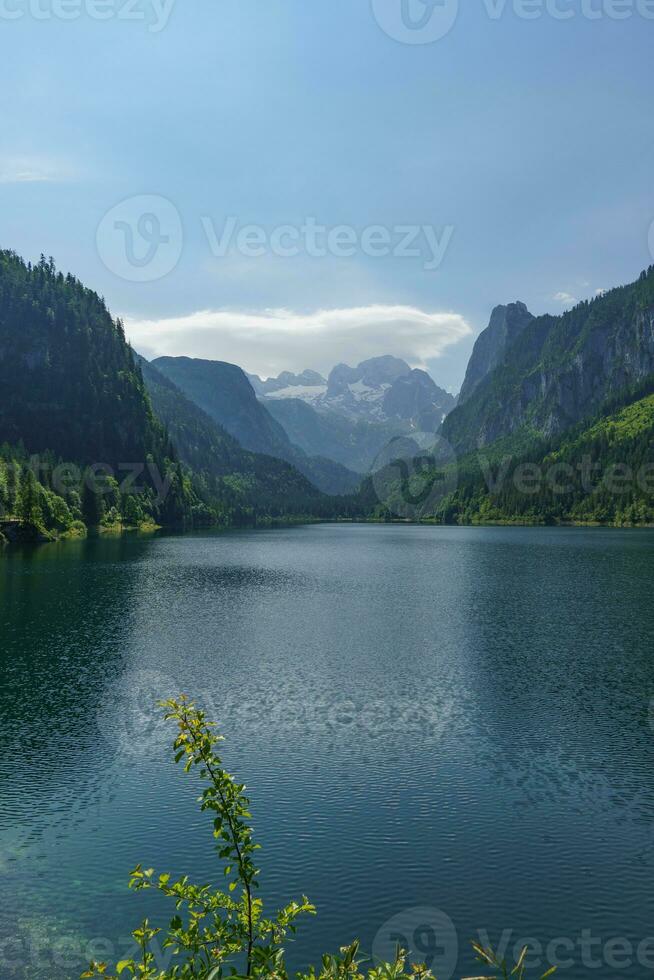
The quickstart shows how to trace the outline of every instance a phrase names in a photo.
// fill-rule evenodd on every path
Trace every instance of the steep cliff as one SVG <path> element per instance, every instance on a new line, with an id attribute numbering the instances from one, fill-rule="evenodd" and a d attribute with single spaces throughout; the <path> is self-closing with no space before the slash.
<path id="1" fill-rule="evenodd" d="M 498 305 L 492 311 L 488 327 L 479 335 L 473 349 L 459 397 L 460 404 L 468 399 L 480 383 L 501 361 L 505 352 L 534 318 L 523 302 L 517 302 L 506 305 Z"/>
<path id="2" fill-rule="evenodd" d="M 479 382 L 473 393 L 448 416 L 443 427 L 443 434 L 457 452 L 466 452 L 520 432 L 548 437 L 557 435 L 597 411 L 606 400 L 625 389 L 638 384 L 654 372 L 654 266 L 632 284 L 614 289 L 591 301 L 586 301 L 561 316 L 543 316 L 532 319 L 505 352 L 499 364 Z"/>

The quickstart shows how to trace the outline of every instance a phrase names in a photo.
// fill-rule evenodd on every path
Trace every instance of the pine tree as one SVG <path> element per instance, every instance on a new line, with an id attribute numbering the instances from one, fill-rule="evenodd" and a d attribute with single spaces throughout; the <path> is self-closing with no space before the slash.
<path id="1" fill-rule="evenodd" d="M 25 523 L 39 526 L 42 522 L 42 512 L 39 497 L 39 488 L 32 469 L 27 469 L 22 485 L 19 510 L 18 511 L 20 519 Z"/>
<path id="2" fill-rule="evenodd" d="M 6 508 L 8 516 L 17 516 L 19 509 L 21 490 L 21 472 L 19 464 L 13 460 L 9 460 L 7 464 L 6 485 Z"/>
<path id="3" fill-rule="evenodd" d="M 94 528 L 99 526 L 102 520 L 104 513 L 104 503 L 100 494 L 96 488 L 90 485 L 90 481 L 84 481 L 82 493 L 82 512 L 84 521 L 89 528 Z"/>

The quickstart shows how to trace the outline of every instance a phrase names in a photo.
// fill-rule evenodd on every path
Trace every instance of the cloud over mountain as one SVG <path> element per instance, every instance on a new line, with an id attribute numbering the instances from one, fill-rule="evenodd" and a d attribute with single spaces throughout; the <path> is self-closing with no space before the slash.
<path id="1" fill-rule="evenodd" d="M 256 312 L 200 311 L 184 316 L 153 320 L 125 317 L 127 335 L 135 348 L 147 356 L 179 355 L 229 361 L 263 377 L 277 375 L 281 370 L 300 371 L 308 367 L 325 373 L 340 360 L 356 363 L 381 353 L 402 357 L 413 366 L 424 367 L 427 361 L 438 358 L 446 349 L 469 335 L 472 329 L 461 315 L 453 312 L 428 312 L 411 306 L 395 305 L 372 305 L 364 307 L 322 310 L 304 314 L 282 308 Z"/>

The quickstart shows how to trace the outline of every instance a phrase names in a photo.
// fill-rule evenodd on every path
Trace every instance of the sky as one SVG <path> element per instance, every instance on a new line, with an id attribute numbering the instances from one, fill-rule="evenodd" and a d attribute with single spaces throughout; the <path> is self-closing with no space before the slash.
<path id="1" fill-rule="evenodd" d="M 632 280 L 653 260 L 654 234 L 653 0 L 373 0 L 0 0 L 0 245 L 33 260 L 43 252 L 104 296 L 112 312 L 124 319 L 131 342 L 146 355 L 185 354 L 231 361 L 265 377 L 284 369 L 328 371 L 332 365 L 388 352 L 429 370 L 441 386 L 458 391 L 475 337 L 487 325 L 492 306 L 522 299 L 534 313 L 559 312 L 600 290 Z"/>

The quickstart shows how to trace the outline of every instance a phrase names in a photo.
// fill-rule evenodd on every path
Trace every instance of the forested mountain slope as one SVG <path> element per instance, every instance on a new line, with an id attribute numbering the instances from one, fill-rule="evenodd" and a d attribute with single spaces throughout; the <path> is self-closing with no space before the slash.
<path id="1" fill-rule="evenodd" d="M 65 533 L 85 533 L 85 528 L 120 529 L 125 526 L 253 523 L 276 518 L 336 516 L 341 505 L 327 498 L 289 464 L 245 451 L 162 376 L 147 367 L 149 394 L 139 364 L 126 341 L 121 322 L 112 318 L 103 300 L 72 276 L 57 272 L 52 260 L 43 259 L 34 267 L 8 251 L 0 251 L 0 535 L 15 536 L 23 527 L 32 538 Z"/>
<path id="2" fill-rule="evenodd" d="M 654 524 L 654 379 L 653 375 L 641 388 L 649 393 L 631 402 L 628 394 L 624 406 L 580 425 L 555 438 L 538 440 L 521 451 L 512 451 L 511 441 L 501 442 L 461 460 L 458 470 L 456 490 L 423 515 L 447 523 L 507 522 L 554 523 L 563 522 L 625 525 Z"/>
<path id="3" fill-rule="evenodd" d="M 557 435 L 596 412 L 607 399 L 644 380 L 654 371 L 654 267 L 650 267 L 632 284 L 614 289 L 590 301 L 585 301 L 561 316 L 541 316 L 533 319 L 506 350 L 499 365 L 480 382 L 470 397 L 456 408 L 445 421 L 441 432 L 458 453 L 491 444 L 501 438 L 521 432 L 548 437 Z"/>
<path id="4" fill-rule="evenodd" d="M 50 451 L 63 458 L 86 464 L 99 462 L 114 466 L 123 462 L 144 461 L 149 454 L 160 463 L 171 453 L 163 429 L 154 416 L 139 372 L 119 321 L 113 320 L 103 300 L 73 277 L 57 272 L 51 259 L 31 267 L 10 251 L 0 252 L 0 443 L 22 443 L 32 453 Z"/>
<path id="5" fill-rule="evenodd" d="M 317 456 L 309 456 L 291 442 L 282 425 L 273 418 L 264 405 L 260 403 L 250 382 L 241 368 L 229 363 L 184 357 L 161 357 L 152 362 L 154 367 L 172 381 L 191 400 L 249 451 L 273 456 L 291 463 L 323 492 L 333 494 L 348 493 L 358 485 L 359 477 L 335 461 Z"/>
<path id="6" fill-rule="evenodd" d="M 410 513 L 411 519 L 449 524 L 502 523 L 591 523 L 617 525 L 654 524 L 654 373 L 634 388 L 627 388 L 607 401 L 595 416 L 555 436 L 528 436 L 524 431 L 440 465 L 433 450 L 414 457 L 414 453 L 397 453 L 398 459 L 391 459 L 386 473 L 367 480 L 361 489 L 362 507 L 382 519 Z"/>
<path id="7" fill-rule="evenodd" d="M 0 254 L 0 442 L 3 464 L 0 476 L 0 515 L 39 528 L 60 532 L 103 524 L 175 523 L 189 519 L 197 499 L 177 460 L 164 428 L 154 414 L 120 321 L 112 318 L 103 300 L 73 277 L 56 271 L 53 261 L 42 258 L 34 267 L 6 249 Z M 57 476 L 63 460 L 72 467 L 67 478 Z"/>
<path id="8" fill-rule="evenodd" d="M 273 457 L 250 452 L 242 448 L 237 441 L 176 387 L 172 381 L 144 359 L 139 358 L 144 381 L 157 417 L 162 421 L 181 460 L 190 467 L 209 499 L 217 496 L 232 507 L 256 508 L 263 513 L 303 513 L 322 498 L 322 494 L 290 464 Z"/>

